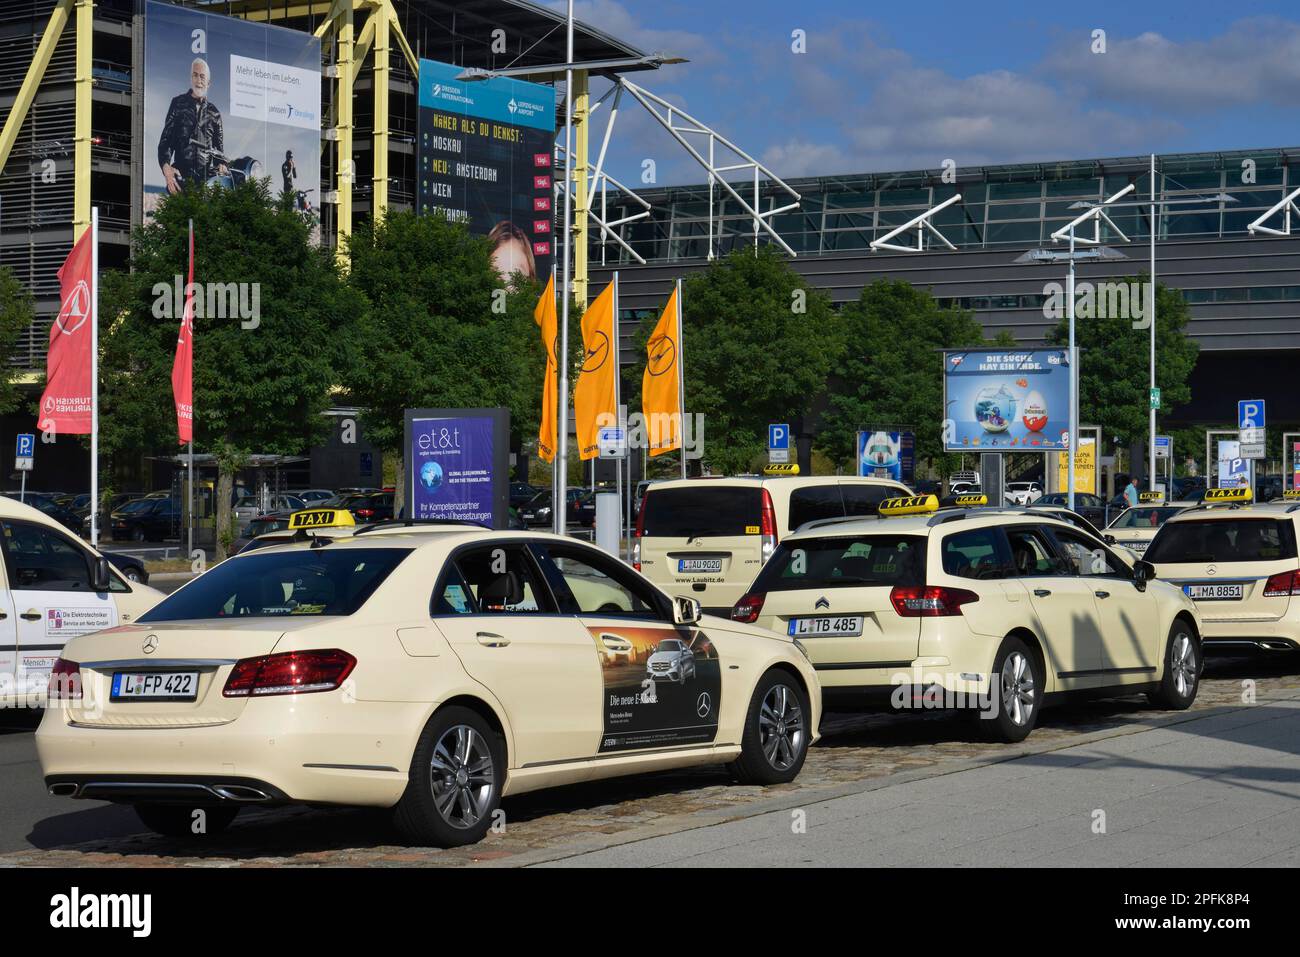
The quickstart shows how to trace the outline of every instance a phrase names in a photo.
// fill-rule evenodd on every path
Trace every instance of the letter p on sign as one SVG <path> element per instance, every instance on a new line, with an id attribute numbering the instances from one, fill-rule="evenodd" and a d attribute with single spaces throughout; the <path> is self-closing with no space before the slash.
<path id="1" fill-rule="evenodd" d="M 768 446 L 769 450 L 783 450 L 789 448 L 790 426 L 787 424 L 769 424 L 769 441 Z"/>

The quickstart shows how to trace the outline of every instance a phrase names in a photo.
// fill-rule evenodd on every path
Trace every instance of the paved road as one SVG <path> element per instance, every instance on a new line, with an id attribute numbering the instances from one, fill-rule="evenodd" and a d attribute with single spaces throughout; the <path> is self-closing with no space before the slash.
<path id="1" fill-rule="evenodd" d="M 550 862 L 550 866 L 654 866 L 753 867 L 776 866 L 1138 866 L 1149 867 L 1300 866 L 1300 697 L 1220 713 L 1174 725 L 908 783 L 885 786 L 828 801 L 644 840 Z"/>

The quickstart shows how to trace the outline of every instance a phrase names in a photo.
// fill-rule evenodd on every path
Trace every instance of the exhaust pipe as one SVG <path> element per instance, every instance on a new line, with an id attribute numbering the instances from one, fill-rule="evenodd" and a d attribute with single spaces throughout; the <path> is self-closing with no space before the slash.
<path id="1" fill-rule="evenodd" d="M 1278 640 L 1263 640 L 1257 643 L 1260 648 L 1271 651 L 1289 651 L 1294 648 L 1289 642 Z"/>
<path id="2" fill-rule="evenodd" d="M 216 785 L 211 787 L 212 792 L 226 800 L 244 803 L 267 801 L 271 799 L 270 795 L 258 789 L 242 785 Z"/>
<path id="3" fill-rule="evenodd" d="M 79 789 L 77 783 L 67 782 L 50 785 L 47 790 L 49 794 L 53 796 L 72 797 L 76 795 Z"/>

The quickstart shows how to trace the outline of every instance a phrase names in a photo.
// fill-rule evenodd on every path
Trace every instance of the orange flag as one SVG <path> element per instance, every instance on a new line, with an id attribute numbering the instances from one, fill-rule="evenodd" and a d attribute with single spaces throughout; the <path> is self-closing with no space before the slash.
<path id="1" fill-rule="evenodd" d="M 546 352 L 546 367 L 543 387 L 542 408 L 538 440 L 538 453 L 545 462 L 552 462 L 556 453 L 557 441 L 557 400 L 556 396 L 558 368 L 557 361 L 558 338 L 554 272 L 552 274 L 534 312 L 535 321 L 539 327 L 541 339 Z"/>
<path id="2" fill-rule="evenodd" d="M 574 395 L 575 424 L 580 458 L 586 460 L 597 457 L 599 450 L 599 429 L 617 425 L 617 366 L 614 306 L 614 285 L 612 281 L 584 313 L 581 322 L 585 354 Z"/>
<path id="3" fill-rule="evenodd" d="M 643 374 L 642 389 L 643 414 L 649 441 L 649 454 L 653 457 L 681 448 L 680 376 L 681 372 L 677 292 L 675 287 L 647 343 L 647 364 Z"/>

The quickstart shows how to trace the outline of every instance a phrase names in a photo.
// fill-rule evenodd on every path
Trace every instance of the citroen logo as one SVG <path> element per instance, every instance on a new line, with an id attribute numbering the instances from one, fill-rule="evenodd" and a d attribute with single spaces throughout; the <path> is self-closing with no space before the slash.
<path id="1" fill-rule="evenodd" d="M 152 654 L 157 650 L 159 643 L 158 635 L 149 635 L 144 641 L 142 645 L 142 649 L 145 654 Z"/>
<path id="2" fill-rule="evenodd" d="M 829 601 L 823 596 L 818 599 L 815 604 L 815 609 L 829 609 Z"/>
<path id="3" fill-rule="evenodd" d="M 698 717 L 705 718 L 711 711 L 711 697 L 707 692 L 703 692 L 698 696 L 696 709 Z"/>

